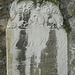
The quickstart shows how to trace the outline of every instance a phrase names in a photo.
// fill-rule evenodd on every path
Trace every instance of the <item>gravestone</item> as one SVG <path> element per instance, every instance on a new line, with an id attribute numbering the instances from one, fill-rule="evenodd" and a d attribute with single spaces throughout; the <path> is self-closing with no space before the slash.
<path id="1" fill-rule="evenodd" d="M 32 1 L 24 1 L 17 3 L 17 1 L 14 1 L 11 6 L 10 12 L 10 16 L 7 27 L 6 32 L 7 56 L 7 75 L 68 75 L 68 61 L 67 54 L 68 56 L 67 49 L 67 34 L 63 28 L 62 26 L 63 24 L 63 18 L 58 7 L 53 3 L 49 2 L 44 2 L 40 7 L 38 3 L 36 7 Z"/>

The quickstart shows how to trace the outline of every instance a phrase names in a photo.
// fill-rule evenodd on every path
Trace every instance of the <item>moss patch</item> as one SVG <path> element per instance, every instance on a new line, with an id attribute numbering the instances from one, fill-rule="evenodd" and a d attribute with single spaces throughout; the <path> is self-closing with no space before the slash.
<path id="1" fill-rule="evenodd" d="M 71 28 L 70 25 L 67 24 L 64 18 L 63 28 L 67 31 L 65 32 L 70 33 L 71 32 Z"/>

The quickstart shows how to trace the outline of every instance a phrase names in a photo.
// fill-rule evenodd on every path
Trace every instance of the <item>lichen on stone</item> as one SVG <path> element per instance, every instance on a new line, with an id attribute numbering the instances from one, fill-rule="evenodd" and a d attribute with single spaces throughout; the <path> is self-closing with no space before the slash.
<path id="1" fill-rule="evenodd" d="M 71 28 L 70 25 L 68 25 L 65 21 L 64 19 L 63 28 L 67 31 L 65 32 L 70 33 L 71 32 Z"/>

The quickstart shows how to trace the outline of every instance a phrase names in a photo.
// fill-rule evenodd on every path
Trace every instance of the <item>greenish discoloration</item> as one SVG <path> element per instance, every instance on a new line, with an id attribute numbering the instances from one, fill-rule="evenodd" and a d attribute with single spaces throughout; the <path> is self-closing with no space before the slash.
<path id="1" fill-rule="evenodd" d="M 70 25 L 67 25 L 64 20 L 63 27 L 66 31 L 68 33 L 72 32 L 71 31 L 71 29 Z"/>
<path id="2" fill-rule="evenodd" d="M 68 34 L 69 35 L 71 31 L 71 28 L 69 23 L 67 23 L 66 19 L 62 19 L 64 20 L 63 23 L 63 27 L 66 31 Z M 58 4 L 59 8 L 60 11 L 62 16 L 65 16 L 62 14 L 62 10 L 60 6 L 60 2 L 59 5 Z"/>

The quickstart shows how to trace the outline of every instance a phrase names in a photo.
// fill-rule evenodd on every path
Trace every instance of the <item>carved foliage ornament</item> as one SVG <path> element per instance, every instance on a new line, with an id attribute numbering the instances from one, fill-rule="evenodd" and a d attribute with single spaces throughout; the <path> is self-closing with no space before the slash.
<path id="1" fill-rule="evenodd" d="M 14 1 L 11 6 L 10 13 L 10 19 L 9 19 L 7 28 L 13 29 L 14 28 L 26 29 L 28 27 L 32 27 L 37 26 L 35 27 L 43 26 L 47 26 L 51 28 L 52 29 L 58 29 L 62 27 L 63 23 L 63 17 L 62 17 L 58 7 L 53 3 L 49 2 L 46 2 L 44 3 L 40 6 L 37 5 L 36 9 L 32 1 L 23 1 L 19 3 L 16 2 L 18 1 Z"/>

